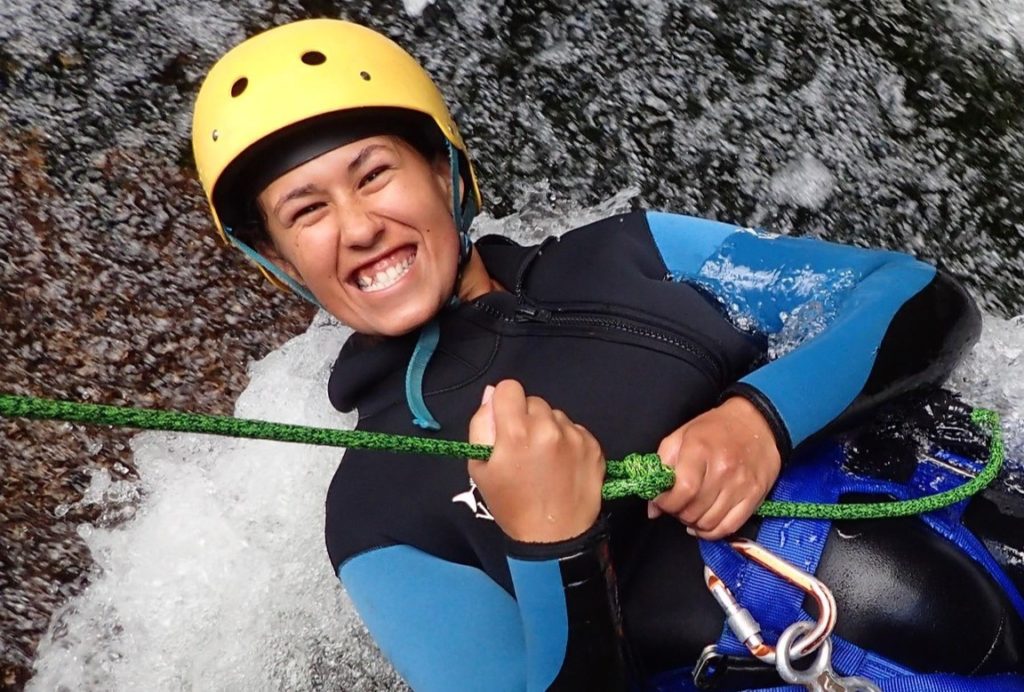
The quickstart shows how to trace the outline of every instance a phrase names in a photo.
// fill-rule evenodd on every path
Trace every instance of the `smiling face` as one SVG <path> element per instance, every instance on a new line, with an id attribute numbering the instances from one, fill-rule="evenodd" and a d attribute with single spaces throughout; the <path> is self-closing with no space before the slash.
<path id="1" fill-rule="evenodd" d="M 385 135 L 362 139 L 332 150 L 283 174 L 262 191 L 257 200 L 273 245 L 259 248 L 263 254 L 310 290 L 325 309 L 358 332 L 394 337 L 416 329 L 437 314 L 453 293 L 459 254 L 458 236 L 451 210 L 451 177 L 446 161 L 430 162 L 400 137 Z"/>

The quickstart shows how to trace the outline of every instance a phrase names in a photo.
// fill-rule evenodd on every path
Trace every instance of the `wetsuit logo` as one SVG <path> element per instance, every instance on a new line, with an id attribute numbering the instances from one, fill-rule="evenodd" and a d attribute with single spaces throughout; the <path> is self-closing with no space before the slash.
<path id="1" fill-rule="evenodd" d="M 474 481 L 471 478 L 469 490 L 455 495 L 452 499 L 452 503 L 464 503 L 474 512 L 474 517 L 493 521 L 494 519 L 484 503 L 483 498 Z"/>

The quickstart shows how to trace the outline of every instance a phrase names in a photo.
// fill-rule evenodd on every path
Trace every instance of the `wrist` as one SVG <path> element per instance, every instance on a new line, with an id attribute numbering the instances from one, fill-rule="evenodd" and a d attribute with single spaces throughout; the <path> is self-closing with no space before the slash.
<path id="1" fill-rule="evenodd" d="M 514 542 L 526 544 L 557 544 L 575 539 L 585 534 L 598 522 L 600 511 L 600 502 L 598 501 L 589 509 L 576 505 L 573 511 L 567 514 L 560 514 L 556 511 L 547 511 L 542 508 L 523 517 L 518 521 L 502 523 L 498 522 L 504 533 Z"/>
<path id="2" fill-rule="evenodd" d="M 597 547 L 607 542 L 609 534 L 606 520 L 603 515 L 599 514 L 589 527 L 575 535 L 563 539 L 551 541 L 519 540 L 507 535 L 507 555 L 518 559 L 533 560 L 561 559 L 569 556 L 592 551 Z"/>
<path id="3" fill-rule="evenodd" d="M 767 432 L 772 437 L 781 462 L 785 462 L 792 453 L 792 441 L 788 430 L 781 416 L 772 403 L 761 391 L 750 385 L 742 382 L 736 382 L 725 390 L 720 399 L 720 405 L 736 399 L 736 403 L 743 402 L 749 405 L 750 409 L 758 415 L 758 420 L 763 423 Z"/>

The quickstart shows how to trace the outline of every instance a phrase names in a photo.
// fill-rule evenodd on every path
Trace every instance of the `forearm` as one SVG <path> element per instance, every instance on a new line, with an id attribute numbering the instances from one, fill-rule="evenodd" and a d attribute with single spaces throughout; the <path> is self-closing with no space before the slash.
<path id="1" fill-rule="evenodd" d="M 797 444 L 817 433 L 854 423 L 866 410 L 916 388 L 941 384 L 978 338 L 980 331 L 980 315 L 972 299 L 952 277 L 917 262 L 886 267 L 863 280 L 831 325 L 824 332 L 787 355 L 749 374 L 725 393 L 743 396 L 755 403 L 769 421 L 783 450 L 786 443 Z M 916 291 L 907 290 L 916 282 L 924 285 Z"/>

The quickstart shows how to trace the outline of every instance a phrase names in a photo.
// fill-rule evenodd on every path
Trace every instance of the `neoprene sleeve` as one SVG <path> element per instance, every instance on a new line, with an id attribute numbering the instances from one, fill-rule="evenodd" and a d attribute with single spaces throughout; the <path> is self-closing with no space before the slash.
<path id="1" fill-rule="evenodd" d="M 627 689 L 627 678 L 622 647 L 622 631 L 607 532 L 602 520 L 578 538 L 552 544 L 510 543 L 509 563 L 516 592 L 515 600 L 479 569 L 452 563 L 407 546 L 392 546 L 357 555 L 342 565 L 338 575 L 372 635 L 402 676 L 418 691 L 497 690 L 540 692 L 547 690 L 572 690 L 615 691 Z"/>
<path id="2" fill-rule="evenodd" d="M 747 375 L 725 393 L 745 396 L 758 406 L 774 429 L 782 454 L 843 416 L 922 384 L 939 384 L 978 336 L 981 321 L 974 303 L 952 278 L 906 254 L 840 245 L 816 239 L 775 236 L 716 222 L 669 214 L 648 212 L 648 224 L 665 265 L 674 278 L 699 284 L 716 295 L 736 324 L 780 338 L 780 356 Z M 792 330 L 789 340 L 800 345 L 786 351 L 786 329 Z"/>

